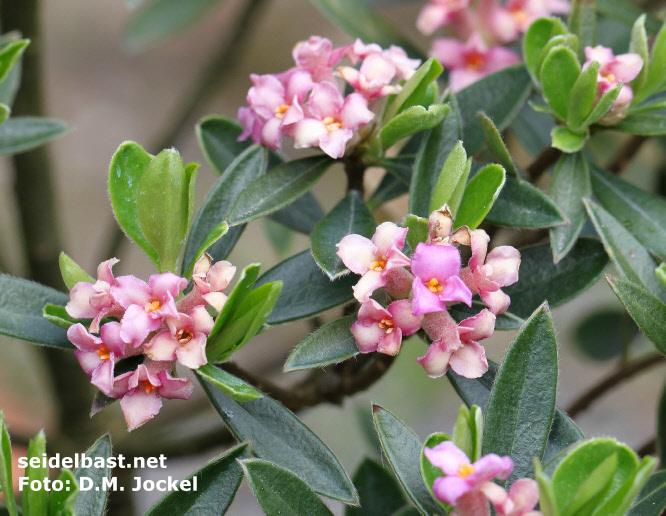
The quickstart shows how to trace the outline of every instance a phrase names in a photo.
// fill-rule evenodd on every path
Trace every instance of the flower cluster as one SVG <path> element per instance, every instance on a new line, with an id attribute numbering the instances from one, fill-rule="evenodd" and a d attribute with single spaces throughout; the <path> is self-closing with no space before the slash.
<path id="1" fill-rule="evenodd" d="M 454 221 L 447 206 L 430 214 L 428 240 L 417 245 L 411 258 L 402 253 L 408 230 L 390 222 L 381 223 L 371 240 L 356 234 L 346 235 L 337 245 L 338 255 L 349 270 L 362 276 L 354 288 L 354 295 L 362 305 L 351 330 L 361 353 L 378 352 L 394 356 L 400 349 L 402 336 L 412 335 L 422 328 L 433 342 L 424 356 L 417 359 L 431 378 L 446 374 L 449 366 L 459 374 L 469 378 L 479 377 L 487 371 L 488 365 L 484 348 L 478 342 L 491 336 L 494 330 L 495 316 L 507 311 L 511 299 L 500 289 L 517 281 L 521 254 L 511 246 L 500 246 L 487 253 L 489 238 L 484 230 L 471 230 L 465 226 L 453 231 Z M 458 324 L 447 310 L 447 305 L 462 302 L 471 307 L 472 297 L 478 294 L 488 307 Z M 377 288 L 382 288 L 392 302 L 385 308 L 370 297 Z M 463 268 L 458 245 L 471 246 L 471 256 L 467 267 Z"/>
<path id="2" fill-rule="evenodd" d="M 212 264 L 209 256 L 205 255 L 196 264 L 193 275 L 194 288 L 184 297 L 182 293 L 189 281 L 170 272 L 152 275 L 147 283 L 131 275 L 114 277 L 112 267 L 119 261 L 114 258 L 104 262 L 97 268 L 97 282 L 77 282 L 70 291 L 70 300 L 66 307 L 67 314 L 76 319 L 93 319 L 87 328 L 80 322 L 70 326 L 67 332 L 68 338 L 77 349 L 75 354 L 82 368 L 91 379 L 91 383 L 107 396 L 121 399 L 120 404 L 129 429 L 137 428 L 155 416 L 162 406 L 161 398 L 176 399 L 189 399 L 193 389 L 190 379 L 173 377 L 171 373 L 177 361 L 189 369 L 196 369 L 207 363 L 205 348 L 207 338 L 215 323 L 205 307 L 209 305 L 219 311 L 227 299 L 223 292 L 235 273 L 235 267 L 225 261 Z M 114 369 L 120 359 L 143 354 L 144 360 L 135 370 L 116 375 Z"/>
<path id="3" fill-rule="evenodd" d="M 491 453 L 484 456 L 472 464 L 466 454 L 450 441 L 445 441 L 432 448 L 424 447 L 424 454 L 431 464 L 442 470 L 445 476 L 436 478 L 432 488 L 437 499 L 456 508 L 451 516 L 482 516 L 490 514 L 488 502 L 492 502 L 496 514 L 503 516 L 542 516 L 541 512 L 533 510 L 539 499 L 538 486 L 534 480 L 525 478 L 515 480 L 508 493 L 491 479 L 506 480 L 514 469 L 513 461 L 507 456 L 503 457 Z"/>
<path id="4" fill-rule="evenodd" d="M 279 149 L 283 135 L 293 138 L 295 148 L 319 147 L 333 158 L 343 158 L 347 146 L 357 131 L 372 121 L 380 98 L 400 91 L 399 82 L 412 76 L 421 61 L 410 59 L 402 48 L 393 46 L 386 50 L 375 44 L 366 45 L 358 38 L 354 44 L 335 48 L 327 38 L 313 36 L 295 46 L 292 53 L 296 66 L 282 73 L 250 76 L 253 85 L 247 95 L 248 106 L 239 108 L 238 117 L 243 127 L 239 140 L 251 137 L 253 142 L 262 144 L 273 149 Z M 342 83 L 335 78 L 340 76 L 354 91 L 344 97 Z M 354 66 L 338 66 L 345 56 Z"/>
<path id="5" fill-rule="evenodd" d="M 430 35 L 443 26 L 455 37 L 438 38 L 432 42 L 431 55 L 439 60 L 445 68 L 450 70 L 450 86 L 453 91 L 457 91 L 491 73 L 520 62 L 520 57 L 512 50 L 500 46 L 515 42 L 535 19 L 568 12 L 570 6 L 566 0 L 509 0 L 503 4 L 498 0 L 430 0 L 421 11 L 417 21 L 417 27 L 423 34 Z"/>

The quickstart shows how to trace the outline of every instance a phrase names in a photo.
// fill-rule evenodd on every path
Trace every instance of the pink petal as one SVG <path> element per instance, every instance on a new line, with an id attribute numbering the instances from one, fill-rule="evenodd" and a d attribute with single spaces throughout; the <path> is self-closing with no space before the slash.
<path id="1" fill-rule="evenodd" d="M 401 346 L 402 338 L 402 333 L 400 328 L 395 328 L 391 331 L 386 331 L 383 337 L 380 341 L 377 350 L 380 354 L 381 353 L 388 355 L 393 356 L 397 355 L 400 350 Z"/>
<path id="2" fill-rule="evenodd" d="M 386 265 L 384 271 L 385 274 L 387 274 L 392 270 L 401 268 L 406 267 L 411 265 L 411 260 L 399 250 L 396 248 L 390 248 L 386 254 L 387 258 Z"/>
<path id="3" fill-rule="evenodd" d="M 172 361 L 176 359 L 176 352 L 180 346 L 178 340 L 172 336 L 171 331 L 162 331 L 154 337 L 148 343 L 144 345 L 144 351 L 147 357 L 156 361 Z"/>
<path id="4" fill-rule="evenodd" d="M 222 312 L 221 311 L 228 297 L 224 294 L 220 292 L 211 292 L 203 295 L 204 300 L 218 312 Z"/>
<path id="5" fill-rule="evenodd" d="M 155 297 L 161 299 L 165 302 L 170 299 L 176 299 L 179 295 L 181 290 L 186 288 L 188 283 L 187 279 L 178 276 L 171 272 L 157 274 L 149 276 L 149 285 Z"/>
<path id="6" fill-rule="evenodd" d="M 282 136 L 282 120 L 274 117 L 264 123 L 260 132 L 260 143 L 268 148 L 276 150 L 280 148 L 280 143 Z"/>
<path id="7" fill-rule="evenodd" d="M 434 466 L 442 470 L 447 476 L 458 476 L 459 469 L 463 465 L 469 465 L 470 461 L 466 454 L 461 450 L 451 441 L 445 441 L 432 448 L 424 447 L 424 453 L 429 462 Z"/>
<path id="8" fill-rule="evenodd" d="M 450 358 L 450 367 L 458 374 L 467 378 L 480 378 L 488 369 L 488 363 L 485 354 L 485 349 L 479 343 L 473 342 L 467 342 L 460 348 L 453 353 Z"/>
<path id="9" fill-rule="evenodd" d="M 411 270 L 417 277 L 426 282 L 432 279 L 437 279 L 441 285 L 450 277 L 459 275 L 461 262 L 459 252 L 455 247 L 427 245 L 419 242 L 414 253 L 411 264 Z"/>
<path id="10" fill-rule="evenodd" d="M 474 341 L 479 341 L 488 338 L 493 334 L 496 318 L 489 310 L 485 309 L 476 315 L 464 320 L 461 322 L 458 330 L 462 340 L 465 342 Z"/>
<path id="11" fill-rule="evenodd" d="M 616 56 L 614 60 L 607 65 L 607 70 L 614 75 L 617 82 L 629 82 L 636 78 L 640 72 L 643 66 L 643 60 L 638 54 L 632 53 L 628 53 Z"/>
<path id="12" fill-rule="evenodd" d="M 297 149 L 307 148 L 319 145 L 319 140 L 328 132 L 326 127 L 320 120 L 306 117 L 292 126 L 291 136 L 294 140 L 294 147 Z"/>
<path id="13" fill-rule="evenodd" d="M 394 247 L 401 251 L 404 247 L 405 241 L 408 230 L 407 228 L 403 228 L 391 222 L 384 222 L 377 227 L 371 241 L 377 246 L 377 254 L 380 256 L 386 256 L 390 248 Z"/>
<path id="14" fill-rule="evenodd" d="M 417 358 L 416 360 L 424 369 L 430 378 L 437 378 L 443 376 L 448 369 L 451 352 L 447 352 L 442 349 L 441 341 L 435 341 L 430 346 L 425 356 Z"/>
<path id="15" fill-rule="evenodd" d="M 93 288 L 93 284 L 89 282 L 77 282 L 72 288 L 70 292 L 70 300 L 65 307 L 68 314 L 72 317 L 76 319 L 92 318 L 96 316 L 98 312 L 90 306 L 90 297 L 98 292 Z"/>
<path id="16" fill-rule="evenodd" d="M 199 306 L 192 309 L 188 314 L 193 322 L 193 328 L 195 332 L 200 332 L 209 335 L 214 325 L 214 319 L 210 315 L 204 306 Z"/>
<path id="17" fill-rule="evenodd" d="M 88 332 L 82 324 L 78 323 L 68 327 L 67 334 L 68 340 L 78 349 L 85 352 L 96 352 L 102 343 L 101 339 L 90 334 Z"/>
<path id="18" fill-rule="evenodd" d="M 458 499 L 468 492 L 471 488 L 466 481 L 458 476 L 437 477 L 433 484 L 433 491 L 437 499 L 450 505 L 455 506 Z"/>
<path id="19" fill-rule="evenodd" d="M 531 479 L 525 478 L 521 478 L 514 482 L 511 487 L 508 495 L 515 505 L 515 508 L 520 511 L 530 511 L 536 506 L 539 500 L 539 492 L 537 482 Z"/>
<path id="20" fill-rule="evenodd" d="M 482 492 L 476 490 L 472 490 L 457 498 L 455 510 L 449 516 L 490 516 L 490 511 L 488 502 Z"/>
<path id="21" fill-rule="evenodd" d="M 493 482 L 489 481 L 481 484 L 480 489 L 489 501 L 499 510 L 499 514 L 504 515 L 504 512 L 502 512 L 501 507 L 508 499 L 508 494 L 505 489 L 504 489 Z"/>
<path id="22" fill-rule="evenodd" d="M 116 258 L 112 258 L 103 262 L 98 266 L 97 273 L 97 279 L 105 282 L 111 285 L 114 284 L 114 277 L 112 273 L 112 267 L 120 261 Z"/>
<path id="23" fill-rule="evenodd" d="M 509 308 L 511 302 L 510 297 L 501 290 L 498 290 L 494 292 L 480 291 L 480 296 L 482 300 L 489 308 L 492 313 L 496 315 L 503 313 Z"/>
<path id="24" fill-rule="evenodd" d="M 158 388 L 159 395 L 168 399 L 189 399 L 193 391 L 193 386 L 191 382 L 188 378 L 172 378 L 166 371 L 162 371 L 157 374 L 162 384 Z"/>
<path id="25" fill-rule="evenodd" d="M 77 349 L 74 353 L 83 371 L 91 378 L 93 373 L 101 364 L 102 360 L 98 354 L 94 351 L 82 351 Z"/>
<path id="26" fill-rule="evenodd" d="M 309 92 L 315 84 L 310 73 L 304 70 L 295 69 L 287 75 L 284 80 L 285 86 L 285 99 L 295 99 L 299 103 L 303 102 Z"/>
<path id="27" fill-rule="evenodd" d="M 125 354 L 125 348 L 126 344 L 124 340 L 122 339 L 120 334 L 121 326 L 118 322 L 112 321 L 105 324 L 101 327 L 100 336 L 105 346 L 118 358 L 122 358 Z"/>
<path id="28" fill-rule="evenodd" d="M 508 43 L 518 38 L 520 34 L 521 28 L 511 14 L 509 10 L 503 7 L 499 7 L 490 14 L 487 19 L 487 23 L 492 36 L 501 43 Z"/>
<path id="29" fill-rule="evenodd" d="M 354 296 L 359 302 L 364 303 L 368 302 L 375 289 L 383 287 L 386 283 L 385 275 L 381 272 L 370 270 L 364 274 L 353 288 Z"/>
<path id="30" fill-rule="evenodd" d="M 433 41 L 430 54 L 438 60 L 446 69 L 460 69 L 466 66 L 465 54 L 466 48 L 465 44 L 454 38 L 438 38 Z"/>
<path id="31" fill-rule="evenodd" d="M 459 276 L 452 276 L 443 283 L 444 290 L 438 294 L 440 300 L 446 302 L 455 302 L 457 301 L 465 303 L 467 306 L 471 306 L 472 294 L 470 290 L 461 279 Z"/>
<path id="32" fill-rule="evenodd" d="M 387 307 L 393 320 L 395 327 L 399 328 L 404 336 L 412 335 L 420 329 L 423 316 L 415 316 L 411 313 L 413 309 L 411 301 L 404 299 L 402 300 L 394 301 Z"/>
<path id="33" fill-rule="evenodd" d="M 200 332 L 192 338 L 189 342 L 183 345 L 180 345 L 176 351 L 176 356 L 178 360 L 182 365 L 191 369 L 197 369 L 207 363 L 206 352 L 205 354 L 206 336 Z"/>
<path id="34" fill-rule="evenodd" d="M 413 315 L 415 316 L 442 311 L 446 311 L 446 303 L 440 300 L 439 296 L 428 289 L 420 278 L 415 278 L 412 285 L 413 297 L 412 301 L 413 307 Z"/>
<path id="35" fill-rule="evenodd" d="M 374 113 L 368 109 L 368 102 L 361 94 L 353 93 L 346 97 L 342 106 L 337 114 L 344 128 L 354 131 L 371 121 L 374 117 Z"/>
<path id="36" fill-rule="evenodd" d="M 587 64 L 593 61 L 597 61 L 602 69 L 614 59 L 614 55 L 612 49 L 599 45 L 598 45 L 594 47 L 586 47 L 584 51 L 587 59 Z"/>
<path id="37" fill-rule="evenodd" d="M 142 344 L 148 335 L 153 331 L 157 330 L 161 324 L 162 320 L 151 318 L 142 306 L 136 305 L 131 305 L 126 311 L 121 321 L 121 326 L 120 335 L 124 342 L 130 343 L 136 347 Z"/>
<path id="38" fill-rule="evenodd" d="M 342 106 L 344 101 L 340 92 L 336 86 L 331 82 L 325 81 L 315 85 L 309 98 L 307 104 L 310 111 L 314 116 L 321 120 L 327 117 L 336 117 Z"/>
<path id="39" fill-rule="evenodd" d="M 111 354 L 110 359 L 102 360 L 99 366 L 93 371 L 91 379 L 91 384 L 97 387 L 101 391 L 106 394 L 112 391 L 114 382 L 114 363 L 115 357 Z"/>
<path id="40" fill-rule="evenodd" d="M 514 464 L 510 457 L 506 456 L 501 457 L 493 452 L 482 457 L 473 464 L 475 471 L 467 476 L 466 480 L 474 485 L 479 485 L 483 482 L 496 478 L 500 480 L 504 480 L 508 478 L 513 470 Z"/>
<path id="41" fill-rule="evenodd" d="M 155 390 L 148 393 L 141 389 L 134 389 L 121 398 L 120 405 L 126 421 L 127 426 L 130 431 L 142 425 L 151 419 L 158 413 L 162 406 L 162 402 L 159 395 Z"/>
<path id="42" fill-rule="evenodd" d="M 501 287 L 508 286 L 513 284 L 518 281 L 518 272 L 521 260 L 520 252 L 511 246 L 500 246 L 492 250 L 488 255 L 486 259 L 486 264 L 492 266 L 492 273 L 488 275 L 488 279 L 496 283 Z"/>
<path id="43" fill-rule="evenodd" d="M 356 321 L 351 327 L 350 330 L 356 341 L 359 351 L 364 354 L 377 351 L 380 341 L 385 335 L 385 329 L 380 328 L 377 322 L 369 324 L 364 324 L 360 321 Z"/>
<path id="44" fill-rule="evenodd" d="M 110 291 L 114 298 L 124 309 L 134 304 L 143 306 L 147 303 L 151 301 L 151 291 L 148 284 L 132 275 L 122 276 L 115 279 L 115 285 L 110 287 Z"/>
<path id="45" fill-rule="evenodd" d="M 344 237 L 336 246 L 338 250 L 336 254 L 343 262 L 346 267 L 356 274 L 362 275 L 366 273 L 378 255 L 378 247 L 370 240 L 358 234 L 349 234 Z"/>
<path id="46" fill-rule="evenodd" d="M 489 74 L 481 70 L 455 69 L 450 72 L 449 77 L 450 91 L 457 92 L 469 86 Z"/>
<path id="47" fill-rule="evenodd" d="M 341 128 L 322 135 L 319 140 L 319 146 L 326 154 L 335 159 L 341 158 L 344 156 L 347 142 L 353 137 L 353 131 L 349 129 Z"/>
<path id="48" fill-rule="evenodd" d="M 485 56 L 486 67 L 485 68 L 487 73 L 492 73 L 521 62 L 520 57 L 514 52 L 506 48 L 499 46 L 495 46 L 488 50 Z"/>
<path id="49" fill-rule="evenodd" d="M 471 269 L 475 269 L 482 266 L 486 258 L 487 248 L 490 238 L 484 230 L 477 229 L 470 232 L 470 238 L 472 254 L 468 264 Z"/>

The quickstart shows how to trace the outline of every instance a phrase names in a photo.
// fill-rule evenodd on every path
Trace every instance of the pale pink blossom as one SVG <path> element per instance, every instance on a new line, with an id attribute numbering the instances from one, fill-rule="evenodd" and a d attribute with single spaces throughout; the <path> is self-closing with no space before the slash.
<path id="1" fill-rule="evenodd" d="M 498 516 L 543 516 L 540 511 L 534 510 L 539 500 L 539 492 L 537 482 L 531 479 L 523 478 L 517 480 L 512 484 L 508 493 L 500 486 L 491 482 L 485 483 L 481 488 L 481 490 L 489 501 L 493 503 Z"/>
<path id="2" fill-rule="evenodd" d="M 461 271 L 460 277 L 469 288 L 473 294 L 479 294 L 482 300 L 489 308 L 492 313 L 496 315 L 505 312 L 510 304 L 510 297 L 502 291 L 501 287 L 509 286 L 518 281 L 518 273 L 520 262 L 520 253 L 514 248 L 510 246 L 503 246 L 497 247 L 487 254 L 489 238 L 485 231 L 477 229 L 471 232 L 471 242 L 472 256 L 469 261 L 469 266 Z"/>
<path id="3" fill-rule="evenodd" d="M 440 312 L 426 315 L 423 324 L 424 329 L 433 342 L 429 347 L 426 355 L 417 359 L 429 376 L 435 378 L 444 375 L 450 367 L 458 374 L 467 378 L 477 378 L 483 375 L 488 369 L 488 364 L 483 346 L 478 341 L 488 338 L 494 333 L 495 317 L 489 310 L 485 309 L 476 315 L 464 320 L 458 325 L 448 312 Z"/>
<path id="4" fill-rule="evenodd" d="M 470 5 L 471 0 L 430 0 L 422 9 L 419 14 L 416 23 L 417 27 L 423 34 L 428 35 L 434 33 L 437 29 L 454 21 L 456 17 L 465 14 Z"/>
<path id="5" fill-rule="evenodd" d="M 479 33 L 473 33 L 466 43 L 450 38 L 440 38 L 433 41 L 431 55 L 440 61 L 443 67 L 450 70 L 449 78 L 451 90 L 455 92 L 460 90 L 490 74 L 520 62 L 520 57 L 512 51 L 501 46 L 487 47 Z"/>
<path id="6" fill-rule="evenodd" d="M 569 2 L 565 0 L 508 0 L 506 4 L 497 6 L 487 12 L 481 12 L 480 14 L 491 36 L 501 43 L 508 43 L 516 40 L 536 19 L 550 16 L 554 14 L 565 14 L 569 12 Z"/>
<path id="7" fill-rule="evenodd" d="M 385 308 L 371 298 L 367 303 L 363 303 L 358 314 L 358 320 L 352 325 L 351 330 L 361 353 L 369 353 L 375 351 L 389 355 L 395 355 L 399 352 L 403 336 L 409 336 L 419 330 L 423 316 L 413 316 L 411 302 L 406 299 L 395 301 Z"/>
<path id="8" fill-rule="evenodd" d="M 316 82 L 327 81 L 332 81 L 333 77 L 332 73 L 333 67 L 346 53 L 348 47 L 333 48 L 332 42 L 327 38 L 316 36 L 311 36 L 308 40 L 297 43 L 293 49 L 292 56 L 295 62 L 299 68 L 308 72 Z"/>
<path id="9" fill-rule="evenodd" d="M 397 71 L 393 62 L 379 54 L 372 54 L 365 58 L 359 69 L 348 66 L 340 67 L 338 70 L 341 75 L 353 88 L 367 99 L 369 100 L 396 93 L 401 90 L 399 85 L 393 84 Z"/>
<path id="10" fill-rule="evenodd" d="M 201 304 L 206 303 L 213 307 L 217 312 L 221 311 L 228 297 L 223 292 L 228 286 L 236 271 L 236 267 L 227 261 L 219 261 L 212 265 L 212 259 L 209 255 L 205 254 L 196 262 L 193 272 L 193 279 L 195 287 L 186 297 L 177 304 L 179 311 L 188 311 L 194 306 Z"/>
<path id="11" fill-rule="evenodd" d="M 355 299 L 363 303 L 368 302 L 374 290 L 386 285 L 388 276 L 391 270 L 400 268 L 410 265 L 410 259 L 402 253 L 405 242 L 406 234 L 408 230 L 390 222 L 384 222 L 378 226 L 371 240 L 357 234 L 350 234 L 344 237 L 336 246 L 338 250 L 337 254 L 348 269 L 353 272 L 362 276 L 358 283 L 353 287 Z"/>
<path id="12" fill-rule="evenodd" d="M 421 60 L 409 58 L 405 50 L 398 46 L 392 45 L 387 49 L 382 49 L 379 45 L 374 43 L 368 44 L 363 43 L 361 39 L 356 39 L 353 45 L 347 48 L 346 54 L 355 66 L 358 62 L 366 59 L 371 56 L 378 56 L 393 64 L 395 71 L 395 78 L 400 79 L 409 79 L 414 73 L 421 63 Z"/>

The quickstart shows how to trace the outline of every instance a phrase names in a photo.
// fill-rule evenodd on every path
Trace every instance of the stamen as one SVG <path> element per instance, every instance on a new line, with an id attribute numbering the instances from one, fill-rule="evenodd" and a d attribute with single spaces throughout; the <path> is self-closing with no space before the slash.
<path id="1" fill-rule="evenodd" d="M 610 72 L 605 72 L 607 73 L 601 72 L 602 77 L 608 81 L 612 83 L 616 82 L 616 78 L 614 74 Z"/>
<path id="2" fill-rule="evenodd" d="M 140 381 L 139 384 L 139 388 L 145 390 L 146 394 L 150 394 L 153 390 L 157 388 L 156 386 L 152 385 L 149 381 L 145 380 L 146 381 Z"/>
<path id="3" fill-rule="evenodd" d="M 528 20 L 528 16 L 527 15 L 522 9 L 511 9 L 511 16 L 513 17 L 517 24 L 522 25 L 526 24 Z"/>
<path id="4" fill-rule="evenodd" d="M 147 312 L 154 312 L 160 309 L 162 305 L 161 305 L 160 301 L 156 300 L 149 303 L 146 303 L 145 307 L 144 307 Z"/>
<path id="5" fill-rule="evenodd" d="M 373 270 L 379 272 L 383 271 L 386 266 L 387 261 L 387 257 L 386 256 L 382 256 L 377 260 L 373 261 L 370 265 L 370 270 Z"/>
<path id="6" fill-rule="evenodd" d="M 337 130 L 341 128 L 342 127 L 342 123 L 336 119 L 332 117 L 327 117 L 322 120 L 322 121 L 329 133 Z"/>
<path id="7" fill-rule="evenodd" d="M 110 353 L 108 348 L 104 345 L 102 345 L 97 351 L 97 353 L 102 360 L 108 360 L 110 357 Z"/>
<path id="8" fill-rule="evenodd" d="M 287 110 L 291 107 L 287 104 L 283 104 L 274 109 L 275 117 L 279 119 L 283 119 Z"/>
<path id="9" fill-rule="evenodd" d="M 182 329 L 177 332 L 176 337 L 181 345 L 187 344 L 191 339 L 192 341 L 193 336 L 192 332 L 186 329 Z"/>
<path id="10" fill-rule="evenodd" d="M 429 290 L 434 293 L 440 293 L 443 291 L 443 287 L 438 281 L 436 278 L 432 278 L 426 285 Z"/>
<path id="11" fill-rule="evenodd" d="M 465 478 L 470 474 L 474 473 L 475 471 L 475 467 L 470 464 L 464 463 L 462 464 L 461 464 L 458 470 L 458 474 L 461 478 Z"/>
<path id="12" fill-rule="evenodd" d="M 388 318 L 382 318 L 379 322 L 378 324 L 381 329 L 385 329 L 388 328 L 386 332 L 387 334 L 392 332 L 394 327 L 394 323 L 392 319 Z"/>
<path id="13" fill-rule="evenodd" d="M 467 60 L 467 68 L 473 70 L 479 70 L 484 66 L 485 62 L 483 55 L 475 52 L 468 55 Z"/>

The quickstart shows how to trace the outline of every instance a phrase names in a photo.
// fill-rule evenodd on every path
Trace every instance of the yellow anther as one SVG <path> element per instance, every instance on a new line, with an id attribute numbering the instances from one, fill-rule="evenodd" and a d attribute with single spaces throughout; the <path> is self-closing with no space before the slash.
<path id="1" fill-rule="evenodd" d="M 434 293 L 441 293 L 443 290 L 443 286 L 439 283 L 437 279 L 433 278 L 426 285 L 429 290 Z"/>
<path id="2" fill-rule="evenodd" d="M 110 357 L 110 353 L 107 347 L 103 345 L 97 350 L 97 353 L 102 360 L 108 360 Z"/>
<path id="3" fill-rule="evenodd" d="M 274 109 L 275 117 L 279 119 L 283 119 L 287 110 L 291 107 L 287 104 L 283 104 Z"/>
<path id="4" fill-rule="evenodd" d="M 193 336 L 192 332 L 186 329 L 182 329 L 177 332 L 176 337 L 178 341 L 181 345 L 187 344 L 191 339 L 192 341 Z"/>
<path id="5" fill-rule="evenodd" d="M 470 474 L 475 473 L 475 468 L 470 464 L 464 463 L 463 462 L 458 469 L 458 474 L 461 478 L 465 478 Z"/>
<path id="6" fill-rule="evenodd" d="M 378 324 L 381 329 L 387 329 L 387 333 L 389 333 L 393 330 L 394 324 L 393 320 L 389 318 L 382 318 L 379 322 Z"/>
<path id="7" fill-rule="evenodd" d="M 528 20 L 528 16 L 527 15 L 523 10 L 519 9 L 512 9 L 511 12 L 511 16 L 513 17 L 517 24 L 522 25 L 523 25 L 527 24 Z"/>
<path id="8" fill-rule="evenodd" d="M 327 117 L 322 120 L 322 121 L 329 133 L 337 130 L 341 128 L 342 127 L 342 123 L 336 119 L 332 117 Z"/>
<path id="9" fill-rule="evenodd" d="M 148 381 L 140 381 L 139 384 L 139 388 L 144 389 L 146 393 L 146 394 L 150 394 L 153 390 L 157 388 L 157 387 L 153 385 Z"/>
<path id="10" fill-rule="evenodd" d="M 154 312 L 160 309 L 161 305 L 160 301 L 155 300 L 149 303 L 146 303 L 145 308 L 146 312 Z"/>

